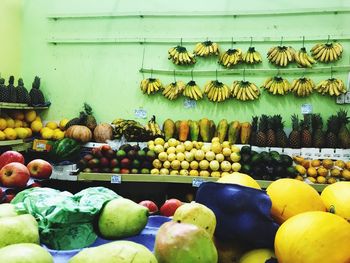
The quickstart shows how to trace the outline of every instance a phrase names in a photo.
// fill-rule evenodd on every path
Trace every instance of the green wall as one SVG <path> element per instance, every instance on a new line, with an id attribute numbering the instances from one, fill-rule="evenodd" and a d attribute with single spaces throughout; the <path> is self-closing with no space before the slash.
<path id="1" fill-rule="evenodd" d="M 336 105 L 334 98 L 325 97 L 315 94 L 308 98 L 296 98 L 292 95 L 277 97 L 263 93 L 259 101 L 249 102 L 239 102 L 233 99 L 218 105 L 207 100 L 198 102 L 196 108 L 185 110 L 182 97 L 176 101 L 169 101 L 159 94 L 149 97 L 141 93 L 138 85 L 143 76 L 139 71 L 142 63 L 143 49 L 145 45 L 145 54 L 144 67 L 156 69 L 177 69 L 167 58 L 167 51 L 173 44 L 150 44 L 142 45 L 138 43 L 86 44 L 51 44 L 47 41 L 52 38 L 62 39 L 103 38 L 146 38 L 207 39 L 240 38 L 245 37 L 300 38 L 300 41 L 288 43 L 296 49 L 301 48 L 301 37 L 327 37 L 327 35 L 349 35 L 350 16 L 348 12 L 340 13 L 251 16 L 223 17 L 201 17 L 113 18 L 47 19 L 49 14 L 82 14 L 114 12 L 188 12 L 192 10 L 196 12 L 224 11 L 231 12 L 269 10 L 277 10 L 315 8 L 322 10 L 333 8 L 350 8 L 350 3 L 341 0 L 331 1 L 286 1 L 261 1 L 257 0 L 245 1 L 220 0 L 207 2 L 196 0 L 167 1 L 157 0 L 139 1 L 85 0 L 24 0 L 23 49 L 22 72 L 28 88 L 35 75 L 41 76 L 43 91 L 52 104 L 45 117 L 49 119 L 58 119 L 77 115 L 83 103 L 87 102 L 91 104 L 99 121 L 109 122 L 118 117 L 127 118 L 134 118 L 134 110 L 141 107 L 148 111 L 148 117 L 155 114 L 160 122 L 169 117 L 175 119 L 198 119 L 205 116 L 217 120 L 222 118 L 244 120 L 250 120 L 252 115 L 264 113 L 270 114 L 281 113 L 289 125 L 289 116 L 293 113 L 300 113 L 301 104 L 311 103 L 315 112 L 320 112 L 325 118 L 341 107 L 349 107 Z M 200 58 L 193 70 L 214 70 L 219 68 L 215 59 L 204 60 Z M 333 65 L 349 65 L 350 45 L 349 40 L 341 41 L 345 50 L 342 60 Z M 268 48 L 279 43 L 262 42 L 254 44 L 265 58 Z M 247 74 L 246 79 L 260 85 L 269 76 Z M 237 74 L 228 76 L 219 76 L 219 80 L 229 84 L 234 80 L 243 78 Z M 193 76 L 201 86 L 209 79 L 215 79 L 215 73 L 207 76 Z M 316 82 L 330 76 L 326 74 L 306 74 Z M 155 75 L 165 84 L 174 80 L 172 75 Z M 347 72 L 333 74 L 347 82 Z M 246 50 L 250 43 L 238 43 L 234 46 Z M 264 63 L 257 68 L 273 68 L 264 58 Z M 178 80 L 190 81 L 190 76 L 177 76 Z M 306 47 L 310 49 L 315 42 L 306 42 Z M 222 49 L 230 48 L 231 44 L 221 44 Z M 286 76 L 290 80 L 302 74 Z M 191 51 L 195 44 L 185 44 Z"/>
<path id="2" fill-rule="evenodd" d="M 18 76 L 20 73 L 21 57 L 22 25 L 22 0 L 0 0 L 0 36 L 1 40 L 0 49 L 0 72 L 1 76 L 7 79 L 11 74 Z"/>

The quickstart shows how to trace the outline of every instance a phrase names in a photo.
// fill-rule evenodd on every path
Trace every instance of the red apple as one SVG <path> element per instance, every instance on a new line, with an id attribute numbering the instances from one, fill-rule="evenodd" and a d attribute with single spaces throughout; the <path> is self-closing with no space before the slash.
<path id="1" fill-rule="evenodd" d="M 101 159 L 100 157 L 100 163 L 101 167 L 109 167 L 109 161 L 106 157 L 102 157 Z"/>
<path id="2" fill-rule="evenodd" d="M 3 186 L 8 187 L 13 187 L 24 188 L 29 180 L 30 176 L 30 173 L 27 167 L 21 163 L 16 162 L 12 162 L 4 166 L 0 171 L 0 182 Z"/>
<path id="3" fill-rule="evenodd" d="M 87 162 L 94 158 L 95 157 L 91 154 L 87 154 L 85 155 L 84 155 L 83 159 Z"/>
<path id="4" fill-rule="evenodd" d="M 96 147 L 91 150 L 92 155 L 96 158 L 101 158 L 103 156 L 101 151 L 100 147 Z"/>
<path id="5" fill-rule="evenodd" d="M 156 204 L 152 201 L 148 200 L 143 200 L 145 201 L 141 201 L 139 204 L 147 208 L 148 208 L 149 212 L 152 214 L 158 212 L 159 209 L 158 208 Z"/>
<path id="6" fill-rule="evenodd" d="M 119 163 L 117 159 L 115 158 L 111 160 L 110 163 L 110 167 L 113 168 L 117 167 Z"/>
<path id="7" fill-rule="evenodd" d="M 120 174 L 129 174 L 130 172 L 130 170 L 126 168 L 123 168 L 120 170 Z"/>
<path id="8" fill-rule="evenodd" d="M 110 150 L 112 150 L 111 146 L 107 144 L 105 144 L 100 147 L 100 148 L 102 152 L 106 152 Z"/>
<path id="9" fill-rule="evenodd" d="M 180 200 L 176 199 L 168 199 L 170 200 L 166 200 L 166 202 L 161 206 L 160 210 L 160 214 L 166 216 L 173 216 L 177 208 L 181 206 L 182 204 L 182 202 Z"/>
<path id="10" fill-rule="evenodd" d="M 48 162 L 44 160 L 40 159 L 35 159 L 28 163 L 27 167 L 30 173 L 31 177 L 41 179 L 47 179 L 51 176 L 52 172 L 52 165 Z"/>
<path id="11" fill-rule="evenodd" d="M 17 162 L 23 164 L 24 164 L 25 161 L 23 155 L 20 153 L 16 151 L 5 151 L 0 157 L 0 169 L 1 169 L 7 164 L 13 162 Z"/>

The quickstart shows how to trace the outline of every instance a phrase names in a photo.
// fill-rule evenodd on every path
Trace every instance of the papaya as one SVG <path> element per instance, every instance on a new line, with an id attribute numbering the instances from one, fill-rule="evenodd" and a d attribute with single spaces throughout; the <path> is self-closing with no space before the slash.
<path id="1" fill-rule="evenodd" d="M 199 135 L 199 125 L 198 121 L 191 121 L 190 124 L 190 137 L 191 141 L 198 141 Z"/>
<path id="2" fill-rule="evenodd" d="M 232 144 L 236 144 L 238 142 L 240 130 L 241 126 L 239 121 L 233 121 L 229 124 L 228 133 L 228 141 Z"/>
<path id="3" fill-rule="evenodd" d="M 183 142 L 187 140 L 189 133 L 190 128 L 188 122 L 188 121 L 183 120 L 185 121 L 181 121 L 179 127 L 179 140 Z"/>
<path id="4" fill-rule="evenodd" d="M 201 137 L 204 143 L 205 142 L 209 142 L 211 140 L 210 135 L 210 121 L 206 118 L 204 118 L 199 121 L 199 129 Z"/>
<path id="5" fill-rule="evenodd" d="M 182 120 L 179 120 L 175 122 L 175 129 L 174 138 L 178 139 L 179 137 L 179 129 L 181 121 Z"/>
<path id="6" fill-rule="evenodd" d="M 227 134 L 228 126 L 228 121 L 226 119 L 222 119 L 218 124 L 217 131 L 217 136 L 219 139 L 221 144 L 225 139 Z"/>
<path id="7" fill-rule="evenodd" d="M 163 132 L 165 137 L 165 141 L 168 141 L 171 137 L 172 139 L 175 133 L 175 124 L 173 120 L 169 119 L 168 119 L 164 121 L 163 126 Z"/>
<path id="8" fill-rule="evenodd" d="M 210 124 L 209 133 L 210 134 L 209 136 L 209 140 L 210 142 L 215 135 L 216 137 L 216 125 L 214 121 L 212 120 L 210 120 Z"/>
<path id="9" fill-rule="evenodd" d="M 245 122 L 241 124 L 241 131 L 240 135 L 241 143 L 244 144 L 248 144 L 249 142 L 250 137 L 252 128 L 250 123 L 249 122 Z"/>

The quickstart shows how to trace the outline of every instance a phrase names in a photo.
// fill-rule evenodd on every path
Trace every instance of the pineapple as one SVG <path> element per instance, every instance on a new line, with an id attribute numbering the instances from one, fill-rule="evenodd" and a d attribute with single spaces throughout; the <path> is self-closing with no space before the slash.
<path id="1" fill-rule="evenodd" d="M 258 120 L 258 116 L 253 116 L 252 119 L 252 130 L 250 138 L 250 145 L 256 145 L 257 136 Z"/>
<path id="2" fill-rule="evenodd" d="M 260 147 L 265 147 L 266 145 L 267 136 L 266 135 L 268 124 L 268 116 L 264 115 L 263 114 L 260 118 L 259 127 L 259 131 L 257 132 L 256 139 L 256 145 Z"/>
<path id="3" fill-rule="evenodd" d="M 38 88 L 40 88 L 40 78 L 36 76 L 33 82 L 32 87 L 32 88 L 29 93 L 31 100 L 31 104 L 34 105 L 41 105 L 45 104 L 45 100 L 42 91 Z"/>
<path id="4" fill-rule="evenodd" d="M 86 113 L 83 111 L 81 111 L 79 117 L 74 118 L 72 119 L 66 124 L 65 129 L 67 129 L 71 126 L 76 125 L 85 125 L 87 117 Z"/>
<path id="5" fill-rule="evenodd" d="M 301 139 L 301 147 L 307 147 L 305 148 L 312 147 L 312 135 L 310 129 L 310 122 L 308 118 L 303 118 L 305 119 L 300 122 L 301 130 L 301 135 L 300 133 Z"/>
<path id="6" fill-rule="evenodd" d="M 14 78 L 15 77 L 11 76 L 10 75 L 8 88 L 9 98 L 9 102 L 14 103 L 18 102 L 17 101 L 17 94 L 16 89 L 14 85 Z"/>
<path id="7" fill-rule="evenodd" d="M 288 140 L 289 146 L 292 148 L 300 148 L 300 131 L 299 120 L 298 115 L 293 114 L 291 118 L 292 122 L 292 131 L 289 135 Z"/>
<path id="8" fill-rule="evenodd" d="M 87 116 L 86 117 L 85 127 L 86 125 L 90 130 L 94 130 L 97 125 L 97 123 L 95 117 L 93 116 L 92 109 L 90 105 L 86 103 L 84 103 L 84 110 Z"/>
<path id="9" fill-rule="evenodd" d="M 312 143 L 313 147 L 319 148 L 323 148 L 325 145 L 325 134 L 322 129 L 323 127 L 323 121 L 321 116 L 319 115 L 321 114 L 313 114 L 312 117 L 312 129 L 313 133 L 312 138 Z"/>
<path id="10" fill-rule="evenodd" d="M 350 148 L 350 132 L 348 128 L 347 129 L 347 125 L 350 121 L 350 119 L 347 115 L 347 111 L 340 109 L 337 114 L 338 121 L 340 125 L 339 127 L 340 127 L 337 137 L 338 142 L 338 146 L 341 148 L 346 148 L 344 149 Z"/>
<path id="11" fill-rule="evenodd" d="M 22 103 L 30 104 L 30 98 L 29 94 L 27 90 L 24 86 L 23 80 L 24 79 L 20 78 L 18 80 L 18 85 L 16 89 L 17 94 L 17 102 Z"/>
<path id="12" fill-rule="evenodd" d="M 274 122 L 276 139 L 276 146 L 279 147 L 283 147 L 283 148 L 287 147 L 288 141 L 287 135 L 286 134 L 284 130 L 284 121 L 283 123 L 282 118 L 280 115 L 276 115 L 272 118 L 274 118 Z"/>
<path id="13" fill-rule="evenodd" d="M 266 133 L 266 146 L 271 147 L 277 146 L 276 145 L 276 139 L 274 123 L 274 118 L 271 116 L 269 116 L 267 121 L 268 125 L 268 129 Z"/>
<path id="14" fill-rule="evenodd" d="M 329 148 L 336 148 L 337 146 L 337 135 L 339 131 L 339 123 L 338 119 L 336 115 L 331 115 L 327 121 L 327 125 L 326 142 L 326 146 Z"/>
<path id="15" fill-rule="evenodd" d="M 0 78 L 0 102 L 8 102 L 9 100 L 9 96 L 8 89 L 5 84 L 5 80 L 4 78 Z"/>

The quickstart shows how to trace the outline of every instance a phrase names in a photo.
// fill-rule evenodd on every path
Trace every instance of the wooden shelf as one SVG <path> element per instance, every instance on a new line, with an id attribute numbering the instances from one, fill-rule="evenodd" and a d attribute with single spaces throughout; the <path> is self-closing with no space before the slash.
<path id="1" fill-rule="evenodd" d="M 121 177 L 121 182 L 129 182 L 152 183 L 172 183 L 193 184 L 193 180 L 213 181 L 214 182 L 218 180 L 218 178 L 210 177 L 183 176 L 177 175 L 161 175 L 139 174 L 119 174 Z M 117 174 L 106 173 L 79 173 L 77 177 L 77 181 L 96 181 L 111 182 L 112 176 L 115 176 Z M 264 189 L 268 187 L 273 181 L 257 180 L 260 186 Z M 310 184 L 313 188 L 320 192 L 328 185 L 326 184 Z"/>
<path id="2" fill-rule="evenodd" d="M 27 104 L 17 103 L 0 103 L 0 109 L 33 109 L 37 110 L 42 109 L 48 109 L 48 106 L 36 107 L 28 106 Z"/>

